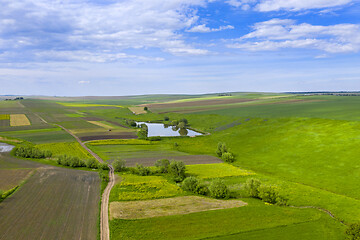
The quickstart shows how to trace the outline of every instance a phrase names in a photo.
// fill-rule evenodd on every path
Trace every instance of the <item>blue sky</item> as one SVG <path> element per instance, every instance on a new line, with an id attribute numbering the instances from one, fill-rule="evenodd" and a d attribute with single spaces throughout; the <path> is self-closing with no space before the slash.
<path id="1" fill-rule="evenodd" d="M 360 90 L 360 0 L 167 0 L 22 0 L 18 1 L 0 0 L 0 95 L 9 94 L 74 96 L 87 95 L 122 95 L 168 93 L 200 93 L 238 91 L 255 91 L 278 92 L 287 91 Z"/>

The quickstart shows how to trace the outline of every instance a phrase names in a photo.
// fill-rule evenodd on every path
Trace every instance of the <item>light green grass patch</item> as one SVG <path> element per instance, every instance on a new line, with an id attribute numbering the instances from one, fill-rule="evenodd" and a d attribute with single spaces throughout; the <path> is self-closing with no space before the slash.
<path id="1" fill-rule="evenodd" d="M 9 120 L 10 119 L 10 115 L 8 114 L 0 114 L 0 120 Z"/>
<path id="2" fill-rule="evenodd" d="M 48 150 L 52 152 L 54 157 L 55 156 L 62 155 L 66 154 L 67 155 L 79 157 L 81 159 L 87 159 L 92 157 L 79 143 L 75 142 L 62 142 L 58 143 L 52 143 L 42 144 L 36 145 L 36 147 L 42 150 Z"/>
<path id="3" fill-rule="evenodd" d="M 57 102 L 58 104 L 68 107 L 74 107 L 78 108 L 87 107 L 116 107 L 123 108 L 123 106 L 117 105 L 100 104 L 92 104 L 76 103 L 69 103 L 61 102 Z"/>
<path id="4" fill-rule="evenodd" d="M 115 185 L 112 190 L 110 196 L 110 202 L 115 201 L 123 201 L 142 200 L 162 198 L 172 197 L 181 195 L 185 194 L 183 192 L 177 185 L 169 183 L 167 180 L 160 176 L 140 176 L 129 174 L 120 174 L 122 179 L 120 183 Z"/>
<path id="5" fill-rule="evenodd" d="M 234 176 L 244 176 L 255 175 L 255 173 L 251 171 L 244 170 L 226 163 L 216 163 L 214 164 L 206 164 L 192 165 L 188 165 L 186 166 L 187 172 L 188 174 L 197 176 L 198 177 L 206 179 L 207 178 L 220 178 Z"/>
<path id="6" fill-rule="evenodd" d="M 64 114 L 68 117 L 71 117 L 75 118 L 80 117 L 84 117 L 84 115 L 75 113 L 70 113 L 72 114 Z"/>
<path id="7" fill-rule="evenodd" d="M 96 140 L 87 142 L 87 144 L 95 146 L 100 145 L 146 145 L 155 144 L 149 141 L 138 139 L 111 139 L 109 140 Z"/>

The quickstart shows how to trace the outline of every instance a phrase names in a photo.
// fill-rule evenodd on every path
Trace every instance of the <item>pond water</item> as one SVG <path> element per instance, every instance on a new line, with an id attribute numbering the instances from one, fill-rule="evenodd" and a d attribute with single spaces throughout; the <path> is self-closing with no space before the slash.
<path id="1" fill-rule="evenodd" d="M 188 129 L 180 129 L 176 127 L 172 126 L 168 126 L 161 123 L 151 123 L 141 122 L 137 122 L 138 126 L 142 124 L 146 124 L 148 128 L 148 137 L 161 136 L 159 137 L 179 136 L 197 136 L 202 135 L 204 134 Z"/>
<path id="2" fill-rule="evenodd" d="M 3 152 L 10 152 L 14 147 L 15 146 L 4 143 L 1 143 L 0 141 L 0 153 Z"/>

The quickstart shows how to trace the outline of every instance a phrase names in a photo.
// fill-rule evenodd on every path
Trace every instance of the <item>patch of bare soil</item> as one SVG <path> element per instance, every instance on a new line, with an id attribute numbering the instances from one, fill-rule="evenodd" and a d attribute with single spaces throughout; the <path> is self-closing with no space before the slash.
<path id="1" fill-rule="evenodd" d="M 198 212 L 214 210 L 233 208 L 242 207 L 247 205 L 247 203 L 239 200 L 220 200 L 207 198 L 203 197 L 193 196 L 186 196 L 173 198 L 151 200 L 139 201 L 113 202 L 110 203 L 110 219 L 141 219 L 173 215 L 180 215 L 193 213 Z"/>
<path id="2" fill-rule="evenodd" d="M 127 132 L 127 133 L 120 134 L 108 135 L 101 135 L 85 136 L 79 137 L 80 140 L 85 142 L 86 141 L 98 140 L 113 139 L 137 139 L 137 137 L 135 133 L 131 133 Z"/>
<path id="3" fill-rule="evenodd" d="M 154 166 L 155 162 L 160 159 L 166 159 L 180 161 L 184 162 L 185 165 L 206 164 L 218 163 L 222 163 L 222 160 L 218 158 L 213 156 L 203 155 L 195 155 L 175 156 L 170 156 L 172 157 L 167 156 L 163 156 L 159 155 L 158 157 L 137 158 L 129 158 L 125 159 L 127 167 L 131 167 L 136 166 L 137 163 L 146 166 Z"/>

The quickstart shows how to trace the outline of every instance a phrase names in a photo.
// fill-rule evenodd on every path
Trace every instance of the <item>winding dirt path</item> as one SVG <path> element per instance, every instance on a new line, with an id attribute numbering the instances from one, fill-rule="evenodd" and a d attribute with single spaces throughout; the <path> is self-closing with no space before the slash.
<path id="1" fill-rule="evenodd" d="M 115 178 L 114 171 L 113 167 L 109 164 L 108 165 L 110 170 L 109 173 L 109 182 L 103 193 L 101 203 L 101 210 L 100 217 L 101 215 L 100 224 L 100 234 L 101 240 L 109 240 L 110 238 L 109 223 L 109 198 L 111 190 L 113 187 L 115 183 Z M 61 128 L 75 138 L 80 145 L 86 150 L 96 159 L 101 163 L 105 162 L 95 153 L 91 150 L 75 135 L 70 131 L 61 125 L 55 124 L 57 126 Z"/>

